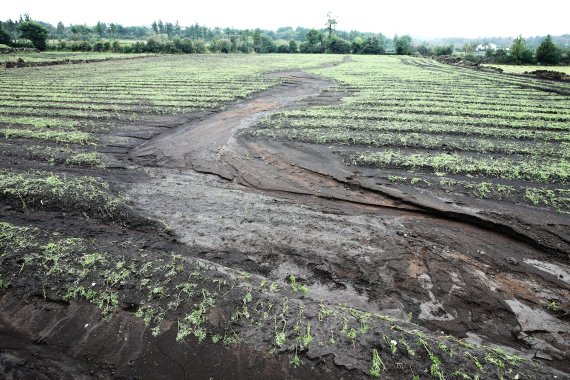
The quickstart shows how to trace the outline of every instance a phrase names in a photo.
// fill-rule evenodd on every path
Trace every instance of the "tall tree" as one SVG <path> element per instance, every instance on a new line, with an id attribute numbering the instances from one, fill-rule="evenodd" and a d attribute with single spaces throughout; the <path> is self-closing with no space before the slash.
<path id="1" fill-rule="evenodd" d="M 510 54 L 515 64 L 519 64 L 530 63 L 532 62 L 532 51 L 526 47 L 526 42 L 520 34 L 513 42 Z"/>
<path id="2" fill-rule="evenodd" d="M 163 20 L 159 20 L 158 23 L 158 29 L 160 34 L 165 34 L 165 26 L 163 22 L 161 21 Z"/>
<path id="3" fill-rule="evenodd" d="M 174 27 L 174 34 L 179 37 L 181 36 L 181 31 L 182 33 L 181 27 L 178 20 L 177 20 Z"/>
<path id="4" fill-rule="evenodd" d="M 158 29 L 158 25 L 156 21 L 153 21 L 152 26 L 152 28 L 155 34 L 158 34 L 159 30 Z"/>
<path id="5" fill-rule="evenodd" d="M 331 15 L 331 11 L 327 13 L 327 18 L 326 27 L 328 31 L 328 37 L 330 38 L 333 34 L 334 33 L 334 29 L 338 22 L 337 22 L 336 18 Z"/>
<path id="6" fill-rule="evenodd" d="M 109 26 L 109 30 L 110 38 L 114 40 L 117 36 L 117 24 L 113 23 L 112 22 Z"/>
<path id="7" fill-rule="evenodd" d="M 22 34 L 22 38 L 25 38 L 31 41 L 35 48 L 41 51 L 45 50 L 47 46 L 46 41 L 48 34 L 48 29 L 36 22 L 32 21 L 25 21 L 18 24 L 18 29 Z"/>
<path id="8" fill-rule="evenodd" d="M 561 59 L 561 52 L 559 48 L 554 44 L 550 35 L 546 35 L 548 36 L 545 38 L 537 49 L 536 54 L 536 58 L 539 63 L 546 65 L 556 65 L 560 63 Z"/>
<path id="9" fill-rule="evenodd" d="M 10 36 L 11 40 L 15 43 L 18 37 L 19 32 L 17 28 L 18 24 L 18 22 L 11 20 L 13 19 L 9 19 L 5 22 L 4 27 L 6 31 Z"/>
<path id="10" fill-rule="evenodd" d="M 99 36 L 101 38 L 105 37 L 107 31 L 107 27 L 106 23 L 101 23 L 103 22 L 98 21 L 94 29 L 95 31 Z"/>
<path id="11" fill-rule="evenodd" d="M 168 22 L 165 25 L 165 30 L 168 39 L 172 39 L 172 38 L 174 34 L 174 26 L 172 23 Z"/>
<path id="12" fill-rule="evenodd" d="M 59 21 L 56 28 L 56 32 L 59 39 L 63 38 L 65 32 L 65 28 L 64 24 L 60 21 Z"/>
<path id="13" fill-rule="evenodd" d="M 4 30 L 3 24 L 4 23 L 0 22 L 0 44 L 9 45 L 11 45 L 11 40 L 10 36 L 8 32 Z"/>

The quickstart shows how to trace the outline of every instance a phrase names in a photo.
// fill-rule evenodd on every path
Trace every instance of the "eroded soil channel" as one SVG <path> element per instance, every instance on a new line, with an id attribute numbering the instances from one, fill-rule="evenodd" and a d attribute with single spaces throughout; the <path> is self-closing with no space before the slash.
<path id="1" fill-rule="evenodd" d="M 346 166 L 326 148 L 302 144 L 254 141 L 240 137 L 239 131 L 283 108 L 311 102 L 335 102 L 341 95 L 328 92 L 332 84 L 320 78 L 300 72 L 276 73 L 286 79 L 283 84 L 219 112 L 180 125 L 140 144 L 130 152 L 128 165 L 146 172 L 146 180 L 131 184 L 124 190 L 136 208 L 162 221 L 202 258 L 236 269 L 246 270 L 283 282 L 291 273 L 309 285 L 311 299 L 343 302 L 353 307 L 411 320 L 434 330 L 517 349 L 521 355 L 545 359 L 547 364 L 569 372 L 570 327 L 568 316 L 556 318 L 545 311 L 543 305 L 551 299 L 570 300 L 570 269 L 561 249 L 556 256 L 546 251 L 532 236 L 500 222 L 487 219 L 464 207 L 434 203 L 395 190 L 368 187 L 360 172 Z"/>

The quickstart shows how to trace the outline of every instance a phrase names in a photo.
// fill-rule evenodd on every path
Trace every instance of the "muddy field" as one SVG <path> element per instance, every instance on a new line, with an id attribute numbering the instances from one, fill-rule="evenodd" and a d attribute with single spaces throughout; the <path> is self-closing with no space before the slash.
<path id="1" fill-rule="evenodd" d="M 79 166 L 64 169 L 71 176 L 94 176 L 109 184 L 109 193 L 123 200 L 113 209 L 101 200 L 84 203 L 63 195 L 31 193 L 21 197 L 4 190 L 0 212 L 3 223 L 0 290 L 0 374 L 8 378 L 363 378 L 569 378 L 570 366 L 570 221 L 567 214 L 547 208 L 446 193 L 433 189 L 393 184 L 379 168 L 348 166 L 332 146 L 289 140 L 265 139 L 242 133 L 282 110 L 340 103 L 344 95 L 331 80 L 299 70 L 281 70 L 267 76 L 281 82 L 217 110 L 202 110 L 123 121 L 101 132 L 97 149 L 106 168 Z M 51 169 L 53 165 L 21 148 L 28 141 L 3 139 L 1 168 L 20 173 Z M 350 64 L 350 59 L 341 57 L 323 67 Z"/>

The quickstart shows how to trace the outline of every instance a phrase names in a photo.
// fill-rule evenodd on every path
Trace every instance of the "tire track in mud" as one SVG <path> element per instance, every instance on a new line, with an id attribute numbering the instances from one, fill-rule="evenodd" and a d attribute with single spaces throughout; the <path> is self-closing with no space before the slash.
<path id="1" fill-rule="evenodd" d="M 291 272 L 312 284 L 311 293 L 361 308 L 380 311 L 402 318 L 411 312 L 415 321 L 430 328 L 518 348 L 531 347 L 530 354 L 548 358 L 560 367 L 568 359 L 570 331 L 569 323 L 540 323 L 542 305 L 550 299 L 570 300 L 570 284 L 532 261 L 551 264 L 553 247 L 545 245 L 515 226 L 479 215 L 477 211 L 417 198 L 397 190 L 374 185 L 347 167 L 330 153 L 297 144 L 249 141 L 236 136 L 239 131 L 284 108 L 318 96 L 333 84 L 318 77 L 299 72 L 277 73 L 286 79 L 283 84 L 200 120 L 182 124 L 143 143 L 130 152 L 131 160 L 145 168 L 150 180 L 133 186 L 126 192 L 138 208 L 166 222 L 184 242 L 201 251 L 206 259 L 260 273 L 275 280 L 284 280 Z M 560 271 L 570 273 L 570 267 L 556 263 Z M 535 307 L 521 307 L 523 300 Z"/>

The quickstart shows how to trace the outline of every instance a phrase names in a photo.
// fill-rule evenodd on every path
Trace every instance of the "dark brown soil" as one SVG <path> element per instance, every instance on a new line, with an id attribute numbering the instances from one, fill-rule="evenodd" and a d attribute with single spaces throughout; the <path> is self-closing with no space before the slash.
<path id="1" fill-rule="evenodd" d="M 320 299 L 390 316 L 406 325 L 411 322 L 430 330 L 434 338 L 441 332 L 515 350 L 521 356 L 540 359 L 547 366 L 525 367 L 531 378 L 568 377 L 554 368 L 569 373 L 570 324 L 568 318 L 570 293 L 569 218 L 553 212 L 474 199 L 448 197 L 385 183 L 377 170 L 348 167 L 328 147 L 308 144 L 260 141 L 239 137 L 238 131 L 283 108 L 302 102 L 334 102 L 340 95 L 322 91 L 332 84 L 304 73 L 288 72 L 286 83 L 219 112 L 158 118 L 143 125 L 119 127 L 104 137 L 108 171 L 97 173 L 130 199 L 133 212 L 118 222 L 89 216 L 83 211 L 63 207 L 23 209 L 18 200 L 4 199 L 0 212 L 1 220 L 58 230 L 70 236 L 89 236 L 94 247 L 136 261 L 138 251 L 147 250 L 149 257 L 167 257 L 171 250 L 236 271 L 245 271 L 284 284 L 291 273 L 309 287 L 308 309 L 317 308 Z M 110 321 L 102 321 L 95 307 L 83 302 L 45 301 L 33 279 L 21 278 L 0 299 L 0 374 L 21 378 L 365 378 L 370 351 L 357 351 L 363 347 L 346 343 L 332 350 L 311 347 L 303 356 L 308 364 L 296 369 L 291 366 L 286 351 L 269 356 L 263 349 L 256 326 L 243 327 L 250 339 L 233 346 L 197 342 L 193 337 L 181 343 L 176 341 L 176 316 L 163 320 L 160 334 L 155 338 L 141 320 L 133 316 L 141 297 L 135 290 Z M 33 161 L 14 159 L 0 166 L 21 169 L 38 167 Z M 548 313 L 545 305 L 552 300 L 566 300 L 558 313 Z M 385 374 L 387 378 L 411 378 L 413 372 L 395 369 Z M 409 363 L 409 368 L 429 367 L 429 359 L 424 355 Z M 445 364 L 452 366 L 464 360 L 459 357 Z M 128 250 L 117 242 L 130 242 Z M 242 302 L 239 295 L 229 304 Z M 168 226 L 166 231 L 156 220 Z M 90 169 L 76 169 L 87 174 Z"/>

